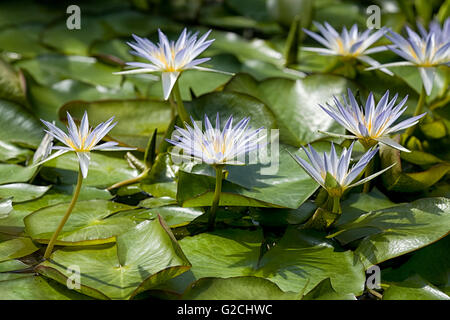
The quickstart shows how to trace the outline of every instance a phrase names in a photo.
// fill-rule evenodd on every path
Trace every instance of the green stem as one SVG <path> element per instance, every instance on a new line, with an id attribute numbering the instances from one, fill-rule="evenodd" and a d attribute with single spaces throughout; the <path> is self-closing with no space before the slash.
<path id="1" fill-rule="evenodd" d="M 52 236 L 49 243 L 48 244 L 44 255 L 44 259 L 48 259 L 50 256 L 58 236 L 69 217 L 74 207 L 79 196 L 83 180 L 82 172 L 80 167 L 78 175 L 78 179 L 76 187 L 74 191 L 72 199 L 68 208 L 58 227 Z"/>
<path id="2" fill-rule="evenodd" d="M 333 204 L 332 213 L 334 213 L 341 214 L 342 212 L 340 204 L 340 198 L 338 197 L 334 197 L 332 198 L 333 200 Z"/>
<path id="3" fill-rule="evenodd" d="M 217 165 L 216 167 L 215 165 L 216 175 L 216 182 L 214 196 L 208 219 L 208 230 L 213 230 L 215 225 L 216 211 L 219 204 L 222 186 L 223 173 L 223 169 L 224 165 Z"/>
<path id="4" fill-rule="evenodd" d="M 190 122 L 188 113 L 186 112 L 181 95 L 181 93 L 179 87 L 178 81 L 177 79 L 173 88 L 173 91 L 177 105 L 177 110 L 178 114 L 183 122 L 184 123 L 185 122 L 189 123 Z"/>
<path id="5" fill-rule="evenodd" d="M 423 113 L 423 108 L 425 104 L 426 97 L 426 93 L 425 88 L 422 84 L 422 87 L 418 103 L 417 104 L 414 114 L 414 117 Z M 413 131 L 414 133 L 415 126 L 408 127 L 405 133 L 406 138 L 412 135 Z"/>
<path id="6" fill-rule="evenodd" d="M 150 170 L 150 168 L 146 168 L 142 173 L 137 176 L 136 177 L 121 181 L 107 188 L 108 191 L 124 186 L 139 182 L 148 176 L 148 174 Z"/>
<path id="7" fill-rule="evenodd" d="M 365 170 L 365 175 L 364 173 L 365 178 L 369 177 L 373 172 L 374 164 L 374 159 L 372 159 L 368 164 Z M 363 193 L 368 193 L 370 190 L 370 181 L 368 181 L 364 183 L 363 188 Z"/>
<path id="8" fill-rule="evenodd" d="M 169 97 L 169 101 L 171 108 L 171 120 L 173 121 L 174 117 L 175 119 L 176 111 L 176 107 L 177 109 L 174 96 L 173 92 L 172 92 Z"/>

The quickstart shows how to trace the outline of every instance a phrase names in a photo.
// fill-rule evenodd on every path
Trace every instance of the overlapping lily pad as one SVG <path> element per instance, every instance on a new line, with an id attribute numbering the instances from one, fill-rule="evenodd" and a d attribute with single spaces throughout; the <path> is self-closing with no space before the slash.
<path id="1" fill-rule="evenodd" d="M 45 194 L 50 188 L 50 186 L 39 186 L 28 184 L 21 183 L 12 184 L 0 185 L 0 198 L 13 197 L 13 202 L 17 203 L 22 202 L 33 200 L 38 198 Z"/>
<path id="2" fill-rule="evenodd" d="M 255 276 L 267 279 L 278 285 L 282 291 L 300 292 L 306 286 L 306 293 L 313 288 L 321 281 L 330 276 L 334 288 L 339 292 L 359 294 L 363 291 L 365 277 L 363 267 L 350 251 L 343 251 L 322 238 L 320 234 L 307 231 L 300 231 L 294 228 L 290 228 L 281 241 L 264 255 L 260 258 L 260 247 L 263 239 L 260 231 L 248 231 L 236 229 L 217 230 L 211 233 L 205 233 L 191 237 L 187 237 L 180 241 L 181 247 L 192 264 L 192 269 L 170 283 L 172 290 L 182 290 L 195 280 L 207 277 L 219 277 L 224 278 L 242 276 Z"/>
<path id="3" fill-rule="evenodd" d="M 80 268 L 81 280 L 81 292 L 90 296 L 103 299 L 128 299 L 140 292 L 149 289 L 174 277 L 188 270 L 190 265 L 174 238 L 161 219 L 142 222 L 133 229 L 117 237 L 117 244 L 79 248 L 64 248 L 53 253 L 51 259 L 36 267 L 39 272 L 64 284 L 69 274 L 67 268 L 74 264 Z"/>
<path id="4" fill-rule="evenodd" d="M 86 245 L 107 243 L 115 241 L 115 237 L 135 226 L 136 224 L 132 219 L 125 217 L 114 217 L 114 213 L 126 210 L 130 210 L 132 207 L 122 204 L 103 200 L 90 200 L 77 202 L 69 218 L 63 228 L 56 241 L 56 245 Z M 68 204 L 64 203 L 48 207 L 38 210 L 27 216 L 24 220 L 26 233 L 36 241 L 43 243 L 48 243 L 67 210 Z"/>
<path id="5" fill-rule="evenodd" d="M 357 229 L 365 229 L 369 228 L 373 231 L 361 241 L 355 253 L 362 261 L 366 268 L 384 261 L 421 248 L 438 240 L 448 234 L 450 229 L 450 201 L 445 198 L 428 198 L 417 200 L 413 202 L 367 213 L 352 221 L 337 228 L 342 233 Z"/>
<path id="6" fill-rule="evenodd" d="M 354 84 L 342 77 L 327 75 L 313 75 L 295 81 L 293 80 L 276 78 L 259 82 L 247 75 L 243 74 L 235 77 L 226 86 L 226 91 L 240 92 L 248 94 L 258 98 L 266 104 L 275 115 L 280 132 L 280 137 L 281 141 L 298 147 L 321 137 L 317 130 L 340 133 L 344 132 L 342 127 L 338 126 L 318 105 L 330 102 L 333 96 L 339 97 L 346 92 L 347 88 L 353 88 Z"/>
<path id="7" fill-rule="evenodd" d="M 93 186 L 101 188 L 105 188 L 121 181 L 136 177 L 138 174 L 137 170 L 130 168 L 126 160 L 108 155 L 106 153 L 94 152 L 90 154 L 91 160 L 89 166 L 89 173 L 87 178 L 83 180 L 83 185 L 88 186 Z M 67 184 L 71 185 L 76 184 L 77 174 L 79 168 L 78 159 L 74 152 L 70 152 L 45 163 L 43 168 L 41 170 L 41 175 L 46 179 L 54 183 Z"/>

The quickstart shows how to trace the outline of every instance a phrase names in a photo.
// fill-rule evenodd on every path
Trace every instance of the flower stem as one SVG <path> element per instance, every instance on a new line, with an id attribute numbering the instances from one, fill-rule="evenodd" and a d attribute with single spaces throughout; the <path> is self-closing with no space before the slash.
<path id="1" fill-rule="evenodd" d="M 224 165 L 217 165 L 215 166 L 216 174 L 216 182 L 214 196 L 208 219 L 208 230 L 213 230 L 215 225 L 216 211 L 219 204 L 222 186 L 223 173 L 223 169 Z"/>
<path id="2" fill-rule="evenodd" d="M 144 171 L 137 176 L 136 177 L 125 180 L 122 181 L 110 186 L 106 190 L 110 191 L 111 190 L 124 186 L 139 182 L 140 181 L 147 177 L 150 170 L 150 168 L 146 168 Z"/>
<path id="3" fill-rule="evenodd" d="M 418 102 L 414 113 L 414 116 L 417 116 L 423 113 L 423 108 L 425 104 L 426 97 L 426 93 L 424 85 L 422 85 L 422 87 Z M 416 126 L 412 126 L 406 129 L 405 136 L 407 137 L 411 136 L 414 131 L 415 127 Z"/>
<path id="4" fill-rule="evenodd" d="M 74 207 L 79 196 L 83 180 L 82 172 L 80 167 L 78 174 L 78 179 L 76 187 L 74 191 L 72 199 L 69 206 L 58 227 L 52 236 L 49 243 L 48 244 L 44 255 L 44 259 L 48 259 L 50 256 L 58 236 L 69 217 Z"/>
<path id="5" fill-rule="evenodd" d="M 184 123 L 185 122 L 190 123 L 188 114 L 185 109 L 181 95 L 181 93 L 179 87 L 178 80 L 177 80 L 174 85 L 173 90 L 175 98 L 177 105 L 177 110 L 178 114 L 183 122 Z"/>
<path id="6" fill-rule="evenodd" d="M 371 159 L 368 164 L 365 170 L 365 175 L 364 173 L 365 178 L 369 177 L 373 172 L 374 163 L 374 159 Z M 370 190 L 370 181 L 368 181 L 364 183 L 363 188 L 363 193 L 368 193 Z"/>
<path id="7" fill-rule="evenodd" d="M 333 200 L 333 204 L 332 213 L 341 214 L 342 212 L 340 204 L 340 198 L 338 197 L 334 197 L 332 198 Z"/>

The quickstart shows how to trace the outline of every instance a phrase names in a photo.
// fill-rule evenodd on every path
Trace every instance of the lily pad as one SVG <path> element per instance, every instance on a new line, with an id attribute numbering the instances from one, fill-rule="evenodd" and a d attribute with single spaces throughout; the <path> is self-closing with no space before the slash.
<path id="1" fill-rule="evenodd" d="M 201 278 L 190 286 L 183 295 L 181 299 L 188 300 L 299 300 L 301 297 L 301 293 L 283 292 L 277 285 L 270 281 L 263 278 L 247 276 L 245 277 L 218 278 Z"/>
<path id="2" fill-rule="evenodd" d="M 33 176 L 37 170 L 37 167 L 29 167 L 31 166 L 26 167 L 14 164 L 0 164 L 0 184 L 3 184 L 19 182 L 26 182 L 30 180 Z"/>
<path id="3" fill-rule="evenodd" d="M 130 206 L 105 200 L 90 200 L 88 201 L 78 201 L 75 206 L 69 218 L 64 226 L 55 243 L 57 245 L 89 245 L 106 243 L 115 241 L 115 237 L 135 226 L 136 224 L 132 219 L 124 217 L 116 217 L 111 215 L 118 212 L 133 209 Z M 48 207 L 38 210 L 27 216 L 24 220 L 26 233 L 32 237 L 35 241 L 42 243 L 48 243 L 67 210 L 68 204 L 64 203 Z"/>
<path id="4" fill-rule="evenodd" d="M 5 241 L 0 243 L 0 262 L 4 261 L 23 257 L 32 253 L 40 249 L 33 242 L 30 238 L 20 237 L 22 238 L 17 238 Z"/>
<path id="5" fill-rule="evenodd" d="M 112 73 L 121 70 L 119 68 L 97 62 L 97 58 L 81 56 L 68 56 L 53 54 L 42 55 L 30 60 L 24 60 L 17 63 L 17 66 L 28 71 L 38 83 L 49 86 L 62 80 L 69 79 L 75 79 L 89 84 L 115 88 L 120 87 L 121 80 L 121 76 L 112 76 Z"/>
<path id="6" fill-rule="evenodd" d="M 414 201 L 410 203 L 370 212 L 363 215 L 353 221 L 336 228 L 342 233 L 357 229 L 365 229 L 369 228 L 373 231 L 361 241 L 355 253 L 361 260 L 366 268 L 390 259 L 394 258 L 421 248 L 434 242 L 440 239 L 448 234 L 450 229 L 450 203 L 449 199 L 443 198 L 427 198 Z"/>
<path id="7" fill-rule="evenodd" d="M 117 244 L 111 244 L 98 247 L 74 248 L 67 247 L 53 253 L 50 260 L 44 262 L 37 267 L 37 271 L 62 283 L 66 283 L 68 275 L 67 267 L 73 265 L 79 266 L 81 278 L 81 292 L 96 298 L 129 299 L 135 296 L 139 292 L 150 289 L 188 270 L 190 265 L 170 231 L 165 226 L 161 219 L 142 222 L 133 229 L 117 237 Z"/>
<path id="8" fill-rule="evenodd" d="M 344 133 L 344 129 L 339 125 L 320 108 L 318 104 L 324 104 L 332 101 L 333 96 L 340 97 L 341 94 L 346 93 L 347 88 L 353 88 L 354 84 L 342 77 L 327 75 L 312 75 L 303 79 L 295 80 L 276 78 L 258 82 L 249 76 L 244 74 L 240 74 L 233 78 L 227 85 L 225 91 L 242 92 L 253 96 L 264 102 L 271 110 L 274 114 L 280 129 L 280 142 L 299 147 L 304 144 L 324 136 L 318 133 L 318 130 L 339 133 Z"/>
<path id="9" fill-rule="evenodd" d="M 0 219 L 0 232 L 3 233 L 16 235 L 21 234 L 25 226 L 23 220 L 26 216 L 35 211 L 45 207 L 55 205 L 59 203 L 66 203 L 67 206 L 72 197 L 73 190 L 75 186 L 58 186 L 53 188 L 42 197 L 35 200 L 17 204 L 14 204 L 13 210 L 9 213 L 7 218 Z M 89 187 L 82 187 L 79 197 L 79 201 L 94 199 L 101 199 L 108 200 L 113 196 L 107 191 Z"/>
<path id="10" fill-rule="evenodd" d="M 365 277 L 363 267 L 354 257 L 351 251 L 343 251 L 322 238 L 319 234 L 289 228 L 282 240 L 272 249 L 267 252 L 264 256 L 260 257 L 260 248 L 262 241 L 262 231 L 250 231 L 235 229 L 226 229 L 184 238 L 180 242 L 181 247 L 192 264 L 192 269 L 188 272 L 170 282 L 170 290 L 182 290 L 195 280 L 207 277 L 219 277 L 224 278 L 242 276 L 255 276 L 267 279 L 273 282 L 283 291 L 299 292 L 306 287 L 306 292 L 312 289 L 321 281 L 329 277 L 332 278 L 333 287 L 339 292 L 360 294 L 363 290 Z"/>
<path id="11" fill-rule="evenodd" d="M 45 279 L 43 276 L 29 275 L 21 278 L 5 281 L 0 281 L 0 289 L 2 292 L 1 300 L 85 300 L 90 298 L 68 289 L 65 285 L 62 285 L 50 279 Z"/>
<path id="12" fill-rule="evenodd" d="M 0 133 L 3 141 L 13 143 L 18 143 L 26 146 L 37 147 L 41 141 L 44 134 L 44 132 L 40 123 L 30 112 L 23 107 L 15 103 L 4 100 L 0 100 L 0 113 L 3 117 L 0 117 Z"/>
<path id="13" fill-rule="evenodd" d="M 22 148 L 19 147 L 14 144 L 0 140 L 0 162 L 17 163 L 23 162 L 27 159 L 32 157 L 33 153 L 31 150 Z"/>
<path id="14" fill-rule="evenodd" d="M 12 184 L 0 185 L 0 198 L 13 197 L 13 202 L 15 203 L 28 201 L 36 199 L 40 197 L 46 193 L 50 188 L 50 186 L 38 186 L 29 184 L 19 183 Z"/>
<path id="15" fill-rule="evenodd" d="M 449 296 L 432 285 L 424 280 L 420 276 L 416 276 L 399 283 L 389 283 L 389 287 L 384 291 L 383 296 L 383 300 L 450 300 L 450 296 Z"/>
<path id="16" fill-rule="evenodd" d="M 101 188 L 105 188 L 121 181 L 136 177 L 138 174 L 137 170 L 130 168 L 126 160 L 110 156 L 105 153 L 92 152 L 89 167 L 89 172 L 87 178 L 83 180 L 83 185 L 88 186 L 93 186 Z M 79 167 L 78 159 L 74 152 L 70 152 L 46 162 L 42 168 L 40 173 L 45 179 L 54 183 L 67 184 L 71 185 L 76 184 L 77 174 Z"/>

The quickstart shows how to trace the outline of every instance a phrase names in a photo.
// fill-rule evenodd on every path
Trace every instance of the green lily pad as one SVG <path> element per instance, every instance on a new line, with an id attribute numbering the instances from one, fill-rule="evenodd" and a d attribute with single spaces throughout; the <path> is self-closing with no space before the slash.
<path id="1" fill-rule="evenodd" d="M 134 86 L 130 83 L 126 82 L 121 87 L 115 88 L 110 88 L 102 86 L 95 86 L 79 81 L 71 79 L 66 79 L 55 83 L 50 86 L 43 86 L 32 82 L 28 83 L 29 87 L 29 96 L 30 100 L 33 105 L 35 114 L 41 118 L 50 121 L 59 121 L 59 116 L 58 111 L 61 106 L 73 100 L 82 100 L 87 101 L 105 99 L 130 99 L 135 98 Z"/>
<path id="2" fill-rule="evenodd" d="M 138 174 L 137 170 L 130 168 L 126 160 L 107 155 L 105 152 L 92 152 L 89 166 L 89 170 L 87 178 L 83 180 L 83 185 L 88 186 L 93 186 L 101 188 L 105 188 L 121 181 L 136 177 Z M 67 184 L 71 185 L 76 184 L 79 166 L 79 161 L 74 152 L 70 152 L 46 162 L 41 169 L 40 173 L 45 179 L 54 183 Z"/>
<path id="3" fill-rule="evenodd" d="M 19 270 L 24 269 L 28 267 L 28 265 L 19 260 L 8 260 L 6 261 L 0 262 L 0 271 L 1 273 Z"/>
<path id="4" fill-rule="evenodd" d="M 130 206 L 105 200 L 90 200 L 88 201 L 78 201 L 75 206 L 69 218 L 64 226 L 55 243 L 57 245 L 90 245 L 114 242 L 116 237 L 136 225 L 132 219 L 124 217 L 116 217 L 111 215 L 118 212 L 133 209 Z M 35 241 L 42 243 L 48 243 L 67 210 L 68 204 L 64 203 L 37 210 L 24 219 L 26 233 L 32 237 Z"/>
<path id="5" fill-rule="evenodd" d="M 37 167 L 29 167 L 31 166 L 26 167 L 14 164 L 0 164 L 0 184 L 14 183 L 19 182 L 26 182 L 30 180 L 33 176 L 37 170 Z"/>
<path id="6" fill-rule="evenodd" d="M 13 197 L 13 202 L 15 203 L 28 201 L 36 199 L 42 196 L 49 190 L 51 186 L 38 186 L 29 184 L 19 183 L 12 184 L 0 185 L 0 198 Z"/>
<path id="7" fill-rule="evenodd" d="M 357 300 L 354 294 L 349 293 L 345 294 L 339 293 L 333 288 L 329 277 L 321 282 L 305 296 L 304 295 L 303 300 Z"/>
<path id="8" fill-rule="evenodd" d="M 318 132 L 318 130 L 339 133 L 344 133 L 344 129 L 339 125 L 317 105 L 331 102 L 334 95 L 338 97 L 342 94 L 346 92 L 347 88 L 352 88 L 355 86 L 344 78 L 336 76 L 326 75 L 312 75 L 303 79 L 293 80 L 277 78 L 258 82 L 249 76 L 244 74 L 240 74 L 233 78 L 227 85 L 225 91 L 242 92 L 253 96 L 264 102 L 271 110 L 274 114 L 280 129 L 280 138 L 281 142 L 293 145 L 299 147 L 304 144 L 324 136 Z"/>
<path id="9" fill-rule="evenodd" d="M 267 279 L 273 282 L 283 291 L 299 292 L 306 287 L 305 293 L 312 289 L 322 280 L 331 277 L 334 288 L 339 292 L 360 294 L 363 290 L 365 277 L 362 265 L 355 259 L 351 251 L 344 252 L 331 244 L 318 234 L 289 228 L 282 240 L 272 249 L 267 252 L 264 256 L 260 257 L 260 248 L 262 241 L 262 231 L 250 231 L 235 229 L 218 230 L 210 233 L 205 233 L 190 237 L 186 237 L 180 241 L 181 247 L 192 264 L 191 270 L 177 278 L 172 280 L 168 286 L 170 290 L 181 291 L 195 280 L 207 277 L 219 277 L 223 278 L 243 276 L 255 276 Z"/>
<path id="10" fill-rule="evenodd" d="M 204 95 L 194 100 L 190 103 L 186 105 L 187 112 L 196 120 L 204 122 L 204 116 L 207 115 L 210 120 L 214 121 L 218 112 L 220 113 L 221 129 L 230 115 L 237 121 L 250 115 L 251 118 L 250 125 L 256 128 L 263 126 L 267 130 L 276 128 L 276 122 L 272 112 L 259 100 L 246 94 L 235 92 L 216 92 Z"/>
<path id="11" fill-rule="evenodd" d="M 20 258 L 30 254 L 38 250 L 39 248 L 33 242 L 30 238 L 16 238 L 14 239 L 8 240 L 0 243 L 0 262 L 13 259 Z"/>
<path id="12" fill-rule="evenodd" d="M 22 1 L 20 5 L 16 3 L 9 2 L 5 2 L 1 3 L 0 10 L 0 26 L 3 27 L 9 25 L 19 25 L 28 22 L 40 21 L 41 22 L 48 22 L 57 17 L 64 15 L 64 11 L 58 10 L 58 9 L 43 5 L 33 1 Z M 22 10 L 25 6 L 28 10 Z M 29 14 L 32 12 L 34 14 Z"/>
<path id="13" fill-rule="evenodd" d="M 7 28 L 0 30 L 0 43 L 2 43 L 2 49 L 6 51 L 17 55 L 21 58 L 32 58 L 40 54 L 47 53 L 50 51 L 39 43 L 39 36 L 43 29 L 43 25 L 38 23 L 32 23 L 28 24 Z"/>
<path id="14" fill-rule="evenodd" d="M 139 206 L 147 208 L 156 208 L 164 206 L 176 204 L 176 199 L 169 197 L 152 197 L 142 200 L 139 204 Z"/>
<path id="15" fill-rule="evenodd" d="M 182 299 L 187 300 L 299 300 L 302 295 L 290 292 L 283 292 L 277 285 L 270 281 L 263 278 L 247 276 L 243 277 L 217 278 L 202 278 L 192 284 L 182 295 Z"/>
<path id="16" fill-rule="evenodd" d="M 99 40 L 103 38 L 107 35 L 105 28 L 98 22 L 98 18 L 83 15 L 82 20 L 82 27 L 78 30 L 68 30 L 65 19 L 58 24 L 54 24 L 45 30 L 42 34 L 42 43 L 62 53 L 69 55 L 88 55 L 90 45 L 96 40 Z"/>
<path id="17" fill-rule="evenodd" d="M 96 298 L 125 299 L 130 299 L 138 293 L 152 288 L 188 270 L 190 265 L 170 231 L 164 226 L 164 222 L 160 218 L 155 220 L 142 222 L 133 229 L 117 237 L 117 244 L 104 245 L 99 247 L 73 248 L 67 247 L 54 252 L 49 260 L 44 262 L 37 267 L 37 271 L 64 284 L 68 276 L 67 267 L 75 264 L 80 268 L 81 282 L 81 292 Z"/>
<path id="18" fill-rule="evenodd" d="M 432 285 L 424 280 L 420 276 L 416 276 L 399 283 L 389 283 L 389 287 L 384 291 L 383 296 L 383 300 L 450 300 L 450 296 L 449 296 Z"/>
<path id="19" fill-rule="evenodd" d="M 383 145 L 380 149 L 380 155 L 382 166 L 385 167 L 389 166 L 395 162 L 396 164 L 382 176 L 382 180 L 385 187 L 390 191 L 403 192 L 418 192 L 426 190 L 444 177 L 450 170 L 450 163 L 446 162 L 439 163 L 426 170 L 418 172 L 402 172 L 402 163 L 400 157 L 400 151 L 394 149 Z"/>
<path id="20" fill-rule="evenodd" d="M 25 95 L 25 82 L 22 73 L 15 71 L 12 66 L 11 66 L 5 62 L 0 58 L 0 99 L 5 99 L 11 101 L 19 103 L 25 103 L 26 100 Z M 0 39 L 1 42 L 1 36 Z"/>
<path id="21" fill-rule="evenodd" d="M 235 33 L 229 32 L 224 32 L 215 30 L 211 32 L 210 38 L 215 40 L 214 42 L 208 50 L 208 55 L 213 55 L 219 53 L 229 53 L 235 55 L 241 62 L 251 60 L 255 60 L 269 63 L 275 65 L 281 66 L 283 62 L 282 58 L 283 58 L 282 54 L 278 51 L 272 48 L 268 42 L 264 40 L 255 38 L 250 41 L 247 40 Z"/>
<path id="22" fill-rule="evenodd" d="M 32 157 L 33 153 L 31 150 L 22 148 L 19 147 L 14 144 L 0 140 L 0 162 L 17 163 L 19 163 L 24 161 Z"/>
<path id="23" fill-rule="evenodd" d="M 8 198 L 6 199 L 0 199 L 0 219 L 3 219 L 7 217 L 12 210 L 12 199 Z"/>
<path id="24" fill-rule="evenodd" d="M 195 219 L 204 214 L 203 210 L 199 208 L 186 208 L 180 207 L 176 205 L 169 205 L 167 206 L 162 206 L 149 209 L 144 209 L 134 210 L 129 212 L 119 213 L 116 217 L 131 217 L 137 221 L 153 219 L 157 218 L 158 216 L 162 217 L 169 227 L 173 228 L 183 226 L 188 224 Z"/>
<path id="25" fill-rule="evenodd" d="M 397 268 L 383 270 L 382 279 L 387 282 L 402 282 L 411 277 L 417 274 L 418 275 L 438 288 L 450 287 L 450 280 L 449 276 L 450 264 L 450 254 L 448 249 L 450 244 L 450 237 L 446 235 L 446 237 L 438 241 L 412 253 L 410 258 L 404 263 Z"/>
<path id="26" fill-rule="evenodd" d="M 66 203 L 67 206 L 72 197 L 74 186 L 55 186 L 42 197 L 35 200 L 17 204 L 14 204 L 13 210 L 9 213 L 7 218 L 0 219 L 0 232 L 3 233 L 16 235 L 21 234 L 25 226 L 23 220 L 26 216 L 35 211 L 45 207 L 55 205 L 59 203 Z M 102 199 L 107 200 L 112 197 L 108 191 L 84 186 L 81 190 L 78 200 L 79 201 L 95 199 Z"/>
<path id="27" fill-rule="evenodd" d="M 394 258 L 421 248 L 434 242 L 447 235 L 450 229 L 450 201 L 445 198 L 428 198 L 416 200 L 410 203 L 370 212 L 363 215 L 353 221 L 336 228 L 342 233 L 357 229 L 365 229 L 369 228 L 373 231 L 361 241 L 355 253 L 361 260 L 366 268 L 390 259 Z"/>
<path id="28" fill-rule="evenodd" d="M 2 115 L 0 118 L 0 133 L 3 141 L 13 143 L 17 143 L 28 146 L 37 147 L 41 141 L 44 134 L 44 132 L 40 123 L 30 112 L 18 104 L 4 100 L 0 100 L 0 114 Z"/>
<path id="29" fill-rule="evenodd" d="M 250 208 L 250 213 L 253 220 L 264 226 L 284 226 L 292 224 L 299 224 L 303 223 L 309 219 L 314 213 L 317 207 L 312 201 L 307 201 L 302 204 L 299 208 L 295 209 L 264 208 Z"/>
<path id="30" fill-rule="evenodd" d="M 68 289 L 65 285 L 62 285 L 50 279 L 45 279 L 43 276 L 30 275 L 6 281 L 0 281 L 0 289 L 2 293 L 0 300 L 85 300 L 90 298 L 76 292 L 76 291 Z"/>
<path id="31" fill-rule="evenodd" d="M 37 82 L 43 85 L 50 86 L 64 79 L 75 79 L 89 84 L 115 88 L 120 87 L 121 77 L 112 75 L 113 72 L 121 71 L 119 68 L 100 63 L 94 57 L 76 56 L 68 56 L 53 54 L 41 55 L 33 59 L 20 61 L 15 65 L 29 72 Z"/>

